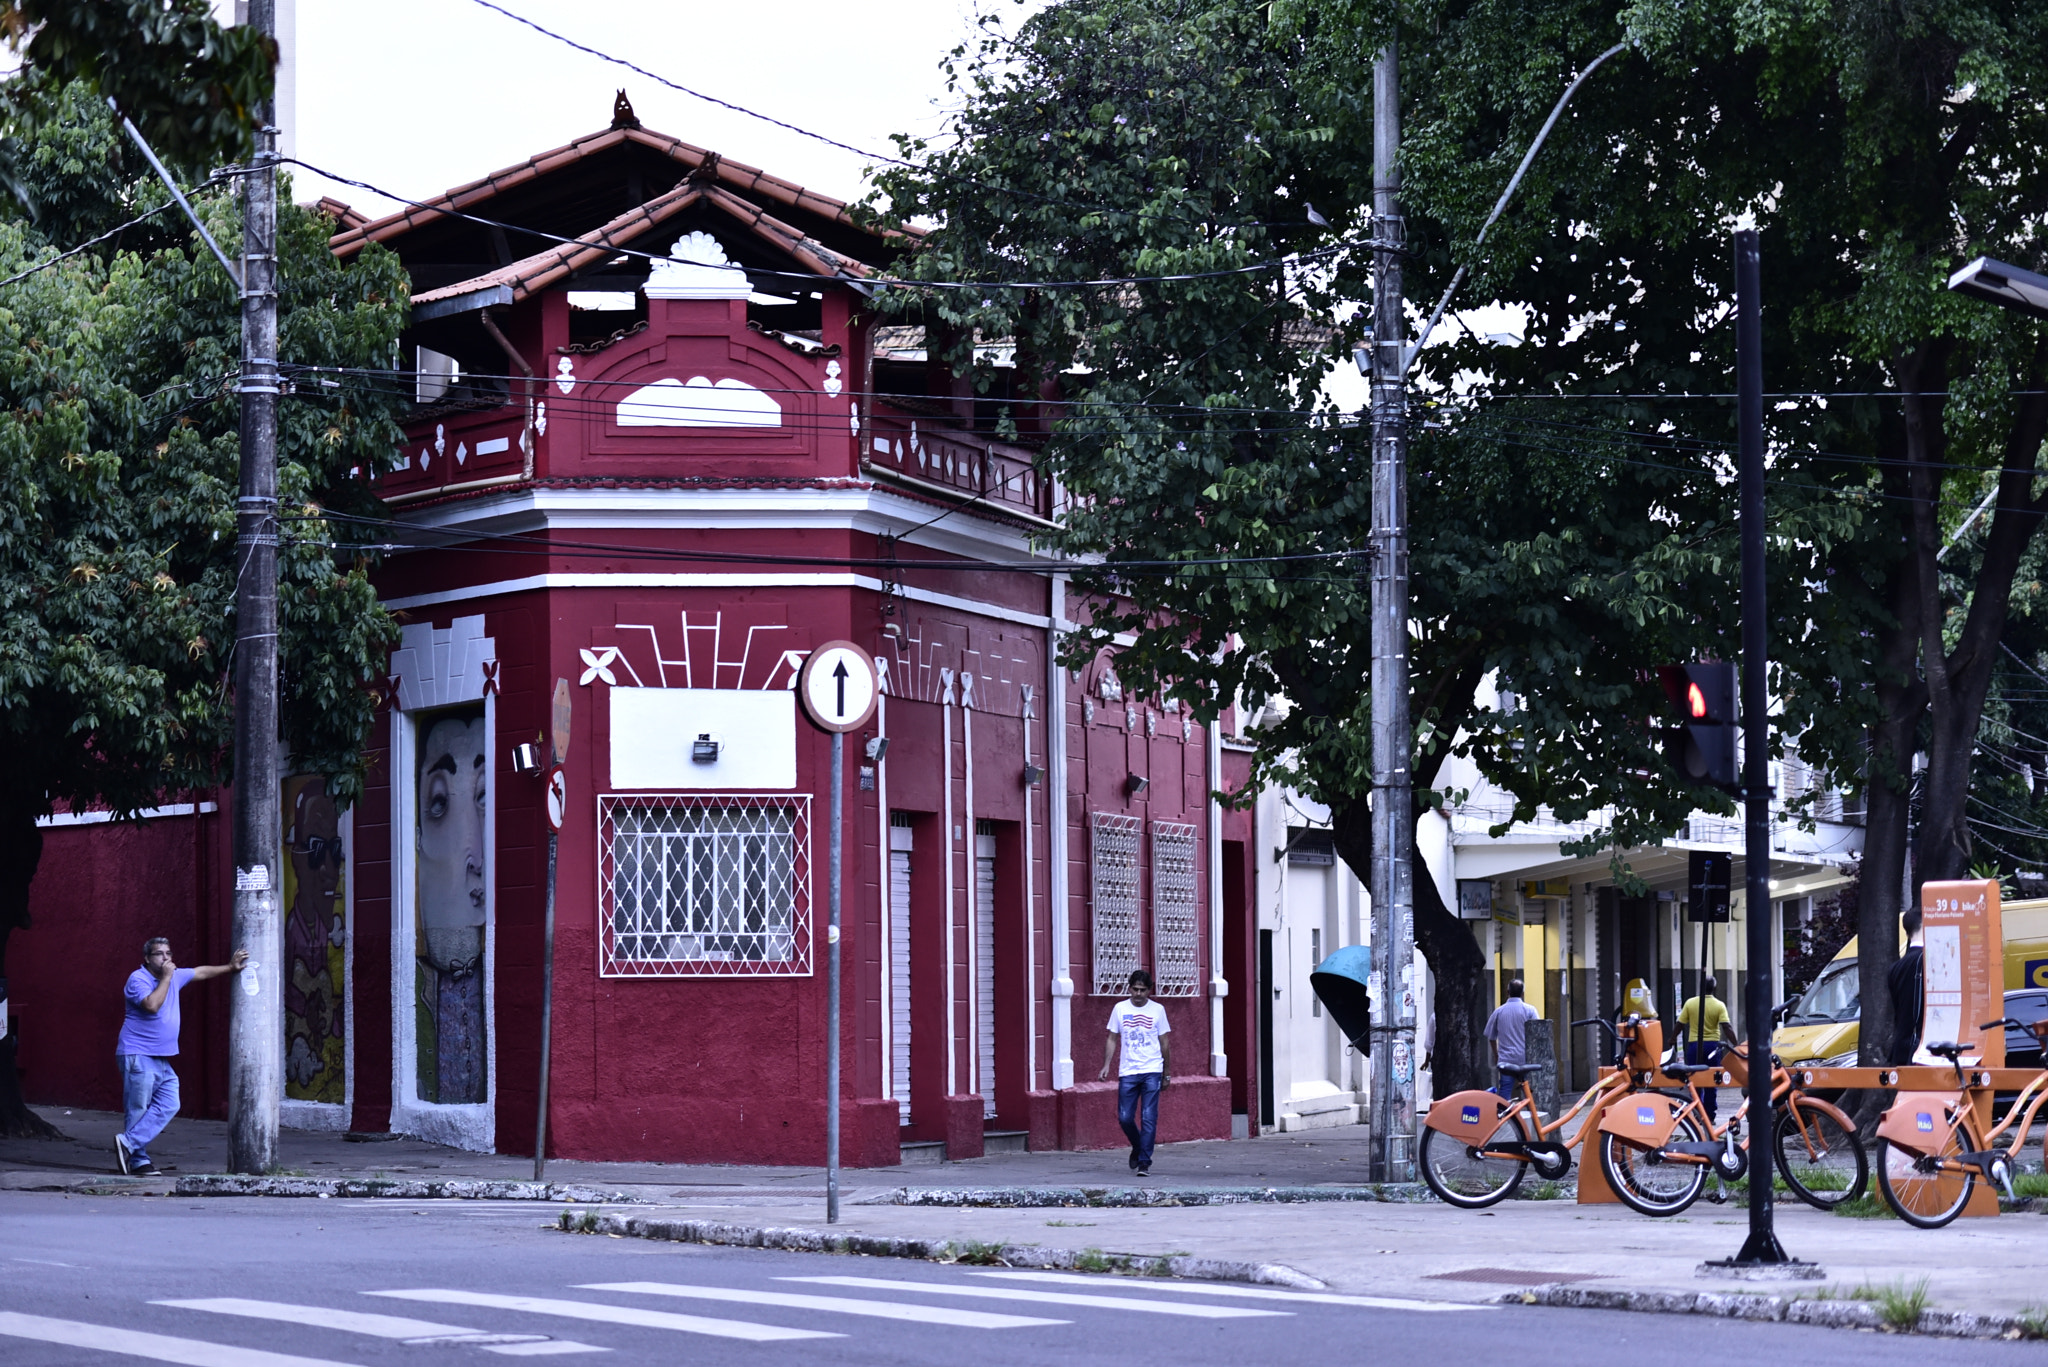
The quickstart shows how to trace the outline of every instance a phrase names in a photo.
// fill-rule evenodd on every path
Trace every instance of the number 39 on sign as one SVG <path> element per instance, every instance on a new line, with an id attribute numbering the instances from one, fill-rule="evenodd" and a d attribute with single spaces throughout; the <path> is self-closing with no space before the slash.
<path id="1" fill-rule="evenodd" d="M 832 641 L 814 650 L 805 662 L 798 680 L 798 693 L 804 709 L 815 725 L 829 732 L 850 732 L 867 724 L 875 710 L 878 693 L 877 669 L 873 658 L 859 646 L 847 641 Z"/>

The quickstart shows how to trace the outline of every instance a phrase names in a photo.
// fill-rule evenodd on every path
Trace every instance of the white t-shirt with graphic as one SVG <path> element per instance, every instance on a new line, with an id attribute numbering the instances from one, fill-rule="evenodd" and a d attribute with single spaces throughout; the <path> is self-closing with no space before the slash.
<path id="1" fill-rule="evenodd" d="M 1116 1003 L 1110 1014 L 1107 1029 L 1120 1038 L 1119 1076 L 1128 1076 L 1162 1072 L 1164 1063 L 1159 1037 L 1171 1031 L 1162 1003 L 1154 997 L 1141 1008 L 1128 999 Z"/>

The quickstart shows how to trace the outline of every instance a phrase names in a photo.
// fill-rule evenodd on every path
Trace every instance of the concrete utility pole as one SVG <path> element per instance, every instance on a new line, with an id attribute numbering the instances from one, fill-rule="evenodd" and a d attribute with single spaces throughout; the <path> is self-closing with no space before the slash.
<path id="1" fill-rule="evenodd" d="M 1390 37 L 1374 64 L 1373 116 L 1375 159 L 1372 233 L 1375 263 L 1371 381 L 1373 558 L 1371 598 L 1372 784 L 1372 997 L 1369 1181 L 1408 1181 L 1413 1177 L 1414 1051 L 1411 750 L 1408 647 L 1409 602 L 1405 440 L 1405 323 L 1399 250 L 1404 234 L 1399 205 L 1399 112 L 1396 38 Z"/>
<path id="2" fill-rule="evenodd" d="M 279 908 L 282 845 L 278 678 L 276 435 L 277 397 L 276 131 L 272 101 L 258 105 L 254 161 L 243 181 L 242 351 L 234 693 L 233 853 L 235 876 L 232 946 L 250 955 L 231 998 L 228 1077 L 229 1169 L 259 1175 L 276 1167 L 283 1071 L 282 942 Z M 275 39 L 275 0 L 248 0 L 247 23 Z"/>

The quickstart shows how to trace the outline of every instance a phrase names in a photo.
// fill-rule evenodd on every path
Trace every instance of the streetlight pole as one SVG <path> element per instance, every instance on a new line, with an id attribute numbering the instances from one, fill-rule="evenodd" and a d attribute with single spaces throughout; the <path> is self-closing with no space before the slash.
<path id="1" fill-rule="evenodd" d="M 276 1167 L 283 1071 L 282 944 L 279 914 L 281 819 L 278 671 L 276 439 L 277 374 L 276 139 L 273 97 L 259 103 L 254 161 L 243 183 L 242 352 L 234 686 L 233 857 L 235 870 L 232 947 L 250 956 L 231 995 L 228 1075 L 229 1169 L 259 1175 Z M 275 38 L 275 0 L 249 0 L 247 22 L 267 37 Z"/>
<path id="2" fill-rule="evenodd" d="M 1400 247 L 1404 229 L 1399 206 L 1399 117 L 1397 37 L 1390 35 L 1374 64 L 1373 113 L 1375 156 L 1372 237 L 1375 252 L 1371 384 L 1372 496 L 1371 666 L 1372 860 L 1369 883 L 1373 945 L 1370 1090 L 1369 1181 L 1406 1181 L 1412 1176 L 1414 1045 L 1411 750 L 1408 648 L 1409 605 L 1405 438 L 1405 321 Z"/>

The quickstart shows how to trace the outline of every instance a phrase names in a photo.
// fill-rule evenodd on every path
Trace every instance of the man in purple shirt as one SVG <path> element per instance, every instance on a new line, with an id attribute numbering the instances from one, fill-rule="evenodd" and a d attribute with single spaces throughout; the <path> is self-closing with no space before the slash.
<path id="1" fill-rule="evenodd" d="M 167 939 L 155 936 L 144 944 L 143 966 L 129 976 L 124 989 L 125 1017 L 117 1042 L 117 1055 L 123 1082 L 124 1132 L 115 1136 L 115 1152 L 121 1172 L 145 1177 L 156 1170 L 145 1146 L 162 1131 L 177 1112 L 180 1098 L 178 1077 L 168 1061 L 177 1054 L 181 1021 L 179 994 L 187 984 L 241 971 L 247 960 L 247 952 L 239 949 L 228 964 L 187 969 L 176 967 Z"/>

